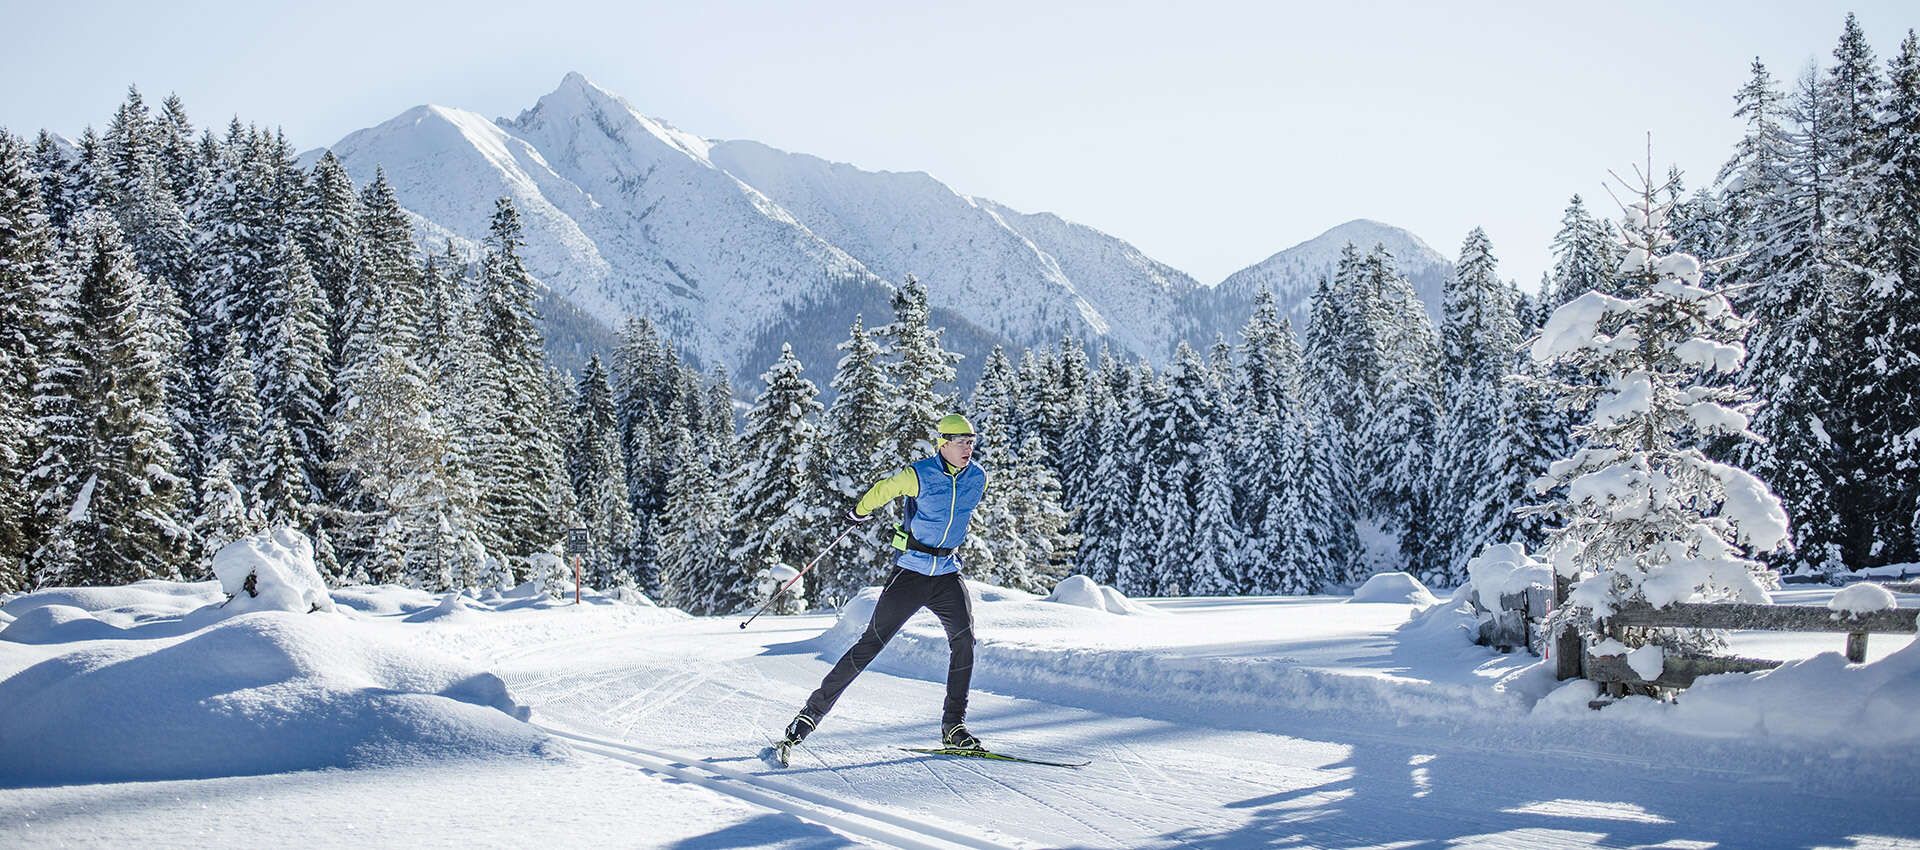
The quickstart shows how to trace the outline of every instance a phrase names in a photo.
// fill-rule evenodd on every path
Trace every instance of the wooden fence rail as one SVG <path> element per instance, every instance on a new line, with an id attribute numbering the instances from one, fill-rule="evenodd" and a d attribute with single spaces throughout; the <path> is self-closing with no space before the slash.
<path id="1" fill-rule="evenodd" d="M 1833 632 L 1846 634 L 1845 655 L 1852 663 L 1864 663 L 1869 634 L 1920 634 L 1920 609 L 1896 608 L 1855 615 L 1822 607 L 1733 603 L 1677 603 L 1659 609 L 1642 602 L 1624 606 L 1600 623 L 1602 632 L 1612 633 L 1619 627 Z M 1648 682 L 1629 667 L 1624 656 L 1598 656 L 1590 654 L 1576 630 L 1567 629 L 1551 636 L 1547 649 L 1559 680 L 1582 677 L 1611 686 L 1646 685 L 1677 689 L 1688 687 L 1698 676 L 1735 672 L 1755 672 L 1779 667 L 1780 661 L 1754 658 L 1667 656 L 1661 675 Z M 1544 620 L 1552 604 L 1564 604 L 1571 582 L 1557 575 L 1553 590 L 1538 585 L 1499 597 L 1499 610 L 1489 612 L 1480 624 L 1477 642 L 1507 652 L 1522 646 L 1535 653 L 1535 626 Z M 1894 585 L 1893 589 L 1909 593 L 1907 586 Z"/>

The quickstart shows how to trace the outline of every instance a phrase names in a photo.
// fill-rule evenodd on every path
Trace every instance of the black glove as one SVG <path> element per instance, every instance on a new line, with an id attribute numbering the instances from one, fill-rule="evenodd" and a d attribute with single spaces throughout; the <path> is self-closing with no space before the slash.
<path id="1" fill-rule="evenodd" d="M 850 509 L 845 516 L 850 525 L 860 525 L 871 521 L 875 518 L 873 514 L 867 514 L 863 515 L 857 512 L 857 509 Z"/>

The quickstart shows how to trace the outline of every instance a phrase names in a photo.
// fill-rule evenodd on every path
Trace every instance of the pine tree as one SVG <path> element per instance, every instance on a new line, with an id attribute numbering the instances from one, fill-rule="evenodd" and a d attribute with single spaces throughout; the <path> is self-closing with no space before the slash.
<path id="1" fill-rule="evenodd" d="M 588 529 L 593 548 L 587 558 L 591 583 L 603 589 L 632 581 L 625 550 L 632 533 L 625 488 L 626 472 L 622 463 L 611 386 L 599 356 L 592 357 L 579 380 L 572 415 L 574 428 L 567 450 L 567 467 L 582 526 Z"/>
<path id="2" fill-rule="evenodd" d="M 273 522 L 311 530 L 315 515 L 313 507 L 324 499 L 325 462 L 332 454 L 327 442 L 329 398 L 334 395 L 333 376 L 328 366 L 327 307 L 302 250 L 290 235 L 284 235 L 276 248 L 269 286 L 262 301 L 264 338 L 256 354 L 260 366 L 263 419 L 273 431 L 262 434 L 268 441 L 286 440 L 289 450 L 284 454 L 269 452 L 264 456 L 267 466 L 259 472 L 259 480 L 276 482 L 261 495 L 260 510 Z"/>
<path id="3" fill-rule="evenodd" d="M 967 407 L 967 413 L 976 430 L 983 435 L 993 435 L 994 440 L 983 443 L 975 452 L 983 459 L 988 458 L 997 441 L 1018 439 L 1025 431 L 1020 427 L 1029 412 L 1022 410 L 1022 385 L 1012 363 L 1001 346 L 996 345 L 988 355 Z M 1005 444 L 1005 453 L 1010 457 L 1019 444 Z"/>
<path id="4" fill-rule="evenodd" d="M 1920 465 L 1920 403 L 1916 403 L 1916 387 L 1920 387 L 1920 42 L 1910 30 L 1889 68 L 1886 107 L 1877 134 L 1880 146 L 1876 158 L 1881 178 L 1868 210 L 1877 273 L 1862 295 L 1854 322 L 1863 350 L 1846 381 L 1851 390 L 1847 405 L 1856 417 L 1850 428 L 1859 458 L 1846 497 L 1848 514 L 1856 518 L 1851 564 L 1861 566 L 1920 560 L 1920 500 L 1911 482 Z"/>
<path id="5" fill-rule="evenodd" d="M 193 206 L 205 184 L 205 163 L 201 162 L 194 144 L 195 132 L 184 105 L 178 96 L 170 94 L 163 103 L 161 115 L 154 126 L 155 155 L 160 170 L 183 210 Z"/>
<path id="6" fill-rule="evenodd" d="M 1537 362 L 1562 362 L 1601 381 L 1549 382 L 1574 408 L 1590 410 L 1591 420 L 1575 430 L 1584 446 L 1552 467 L 1536 487 L 1567 489 L 1550 507 L 1562 524 L 1553 533 L 1551 559 L 1559 572 L 1577 581 L 1565 617 L 1592 617 L 1633 599 L 1661 605 L 1699 595 L 1765 603 L 1763 566 L 1742 556 L 1743 550 L 1770 551 L 1786 541 L 1787 517 L 1764 483 L 1740 468 L 1708 459 L 1700 445 L 1721 435 L 1745 437 L 1749 406 L 1741 389 L 1703 380 L 1704 373 L 1736 370 L 1744 353 L 1739 341 L 1747 327 L 1722 295 L 1701 285 L 1700 263 L 1692 256 L 1664 253 L 1673 243 L 1662 227 L 1669 211 L 1643 174 L 1626 224 L 1627 262 L 1638 296 L 1627 300 L 1592 291 L 1558 309 L 1530 351 Z M 1632 643 L 1654 639 L 1683 650 L 1711 639 L 1703 635 L 1628 636 Z"/>
<path id="7" fill-rule="evenodd" d="M 1550 301 L 1556 305 L 1565 303 L 1588 291 L 1611 291 L 1614 270 L 1619 264 L 1615 242 L 1605 222 L 1591 215 L 1580 196 L 1574 195 L 1562 217 L 1562 226 L 1552 243 L 1554 261 Z"/>
<path id="8" fill-rule="evenodd" d="M 1876 149 L 1881 145 L 1879 115 L 1881 110 L 1883 84 L 1872 51 L 1853 13 L 1848 14 L 1834 54 L 1835 62 L 1815 97 L 1824 103 L 1824 119 L 1818 129 L 1829 147 L 1831 191 L 1824 211 L 1837 253 L 1852 264 L 1866 264 L 1871 241 L 1868 206 L 1881 179 Z"/>
<path id="9" fill-rule="evenodd" d="M 103 212 L 89 212 L 77 219 L 65 264 L 72 278 L 51 308 L 72 316 L 47 315 L 51 344 L 61 349 L 44 359 L 36 402 L 39 425 L 50 439 L 34 474 L 37 519 L 46 536 L 30 561 L 34 584 L 119 584 L 147 578 L 178 578 L 192 534 L 177 521 L 186 483 L 168 471 L 176 467 L 165 416 L 164 373 L 160 344 L 140 306 L 150 284 L 139 272 L 116 224 Z"/>
<path id="10" fill-rule="evenodd" d="M 896 393 L 889 432 L 894 442 L 883 466 L 894 467 L 931 453 L 929 437 L 933 423 L 956 406 L 956 397 L 951 388 L 960 356 L 943 350 L 939 339 L 945 331 L 931 326 L 926 287 L 910 274 L 891 299 L 895 321 L 875 331 L 876 336 L 886 341 L 890 374 Z"/>
<path id="11" fill-rule="evenodd" d="M 1240 550 L 1242 538 L 1233 515 L 1233 499 L 1222 440 L 1210 440 L 1203 450 L 1188 550 L 1190 559 L 1186 566 L 1187 579 L 1186 593 L 1190 595 L 1213 596 L 1233 595 L 1240 590 L 1238 576 L 1244 557 Z"/>
<path id="12" fill-rule="evenodd" d="M 1516 505 L 1509 501 L 1517 485 L 1539 475 L 1518 466 L 1518 448 L 1507 441 L 1516 435 L 1506 420 L 1516 413 L 1505 377 L 1518 343 L 1518 324 L 1513 311 L 1510 288 L 1498 279 L 1497 267 L 1484 231 L 1476 227 L 1466 238 L 1454 276 L 1448 281 L 1443 308 L 1441 375 L 1446 409 L 1438 436 L 1432 495 L 1438 541 L 1423 581 L 1436 586 L 1454 586 L 1465 580 L 1465 562 L 1498 532 Z"/>
<path id="13" fill-rule="evenodd" d="M 1067 560 L 1071 557 L 1074 539 L 1067 529 L 1069 516 L 1062 504 L 1059 482 L 1045 461 L 1045 450 L 1039 435 L 1029 435 L 1017 450 L 1002 453 L 1006 466 L 996 469 L 981 505 L 976 509 L 961 555 L 973 580 L 1038 594 L 1047 594 L 1065 573 Z"/>
<path id="14" fill-rule="evenodd" d="M 1732 257 L 1724 266 L 1723 285 L 1738 286 L 1736 307 L 1755 322 L 1738 384 L 1766 401 L 1754 417 L 1751 427 L 1766 440 L 1736 442 L 1733 452 L 1741 465 L 1774 484 L 1792 519 L 1796 548 L 1774 559 L 1779 564 L 1829 570 L 1840 568 L 1846 525 L 1833 502 L 1845 473 L 1838 467 L 1846 449 L 1834 441 L 1822 420 L 1836 414 L 1839 374 L 1829 363 L 1830 353 L 1841 349 L 1836 311 L 1846 285 L 1834 262 L 1830 222 L 1833 186 L 1828 106 L 1811 71 L 1802 77 L 1792 105 L 1784 105 L 1764 67 L 1755 62 L 1749 82 L 1735 98 L 1748 129 L 1720 176 L 1728 202 Z"/>
<path id="15" fill-rule="evenodd" d="M 831 492 L 820 495 L 833 500 L 833 515 L 848 511 L 867 486 L 900 465 L 892 457 L 898 438 L 887 430 L 891 424 L 890 407 L 895 390 L 880 360 L 880 350 L 857 315 L 847 340 L 837 347 L 845 353 L 838 363 L 831 386 L 837 395 L 826 413 L 822 443 L 831 453 L 834 468 L 829 471 Z M 852 532 L 837 553 L 819 564 L 818 600 L 825 605 L 840 605 L 884 572 L 891 553 L 891 523 L 876 522 Z"/>
<path id="16" fill-rule="evenodd" d="M 510 200 L 502 197 L 496 204 L 482 269 L 479 313 L 480 335 L 491 357 L 490 376 L 501 396 L 489 445 L 481 451 L 482 494 L 490 532 L 495 535 L 488 548 L 520 559 L 553 547 L 562 535 L 565 507 L 554 499 L 565 490 L 566 480 L 556 434 L 543 427 L 549 397 L 545 382 L 543 345 L 534 308 L 537 285 L 518 256 L 524 241 L 518 215 Z M 371 243 L 362 250 L 373 252 Z"/>
<path id="17" fill-rule="evenodd" d="M 28 586 L 24 562 L 37 536 L 31 521 L 31 501 L 26 479 L 35 459 L 34 384 L 49 338 L 40 312 L 60 283 L 56 243 L 29 161 L 25 142 L 0 130 L 0 593 L 17 592 Z"/>
<path id="18" fill-rule="evenodd" d="M 1368 294 L 1370 336 L 1377 340 L 1380 360 L 1373 368 L 1378 388 L 1368 422 L 1360 435 L 1369 463 L 1368 499 L 1383 528 L 1393 533 L 1409 570 L 1432 573 L 1443 551 L 1445 529 L 1436 513 L 1427 470 L 1432 468 L 1437 419 L 1436 396 L 1438 345 L 1430 319 L 1407 281 L 1394 271 L 1390 255 L 1377 247 L 1363 262 L 1365 290 Z"/>
<path id="19" fill-rule="evenodd" d="M 818 438 L 816 421 L 823 411 L 815 385 L 804 377 L 802 367 L 789 346 L 783 346 L 782 354 L 762 377 L 766 387 L 747 415 L 741 441 L 756 450 L 736 476 L 733 492 L 739 536 L 727 558 L 734 575 L 730 584 L 724 574 L 716 576 L 717 611 L 744 604 L 755 595 L 756 574 L 774 565 L 784 564 L 797 567 L 813 554 L 809 550 L 825 543 L 808 536 L 819 521 L 807 490 L 810 477 L 807 467 L 812 441 Z M 804 600 L 790 596 L 781 610 L 797 611 L 804 607 Z"/>
<path id="20" fill-rule="evenodd" d="M 194 523 L 201 540 L 203 565 L 211 565 L 211 558 L 225 545 L 260 530 L 265 524 L 264 513 L 257 508 L 257 496 L 263 473 L 262 409 L 246 347 L 237 330 L 228 331 L 208 411 L 204 448 L 207 460 L 207 474 L 201 485 L 201 512 Z"/>

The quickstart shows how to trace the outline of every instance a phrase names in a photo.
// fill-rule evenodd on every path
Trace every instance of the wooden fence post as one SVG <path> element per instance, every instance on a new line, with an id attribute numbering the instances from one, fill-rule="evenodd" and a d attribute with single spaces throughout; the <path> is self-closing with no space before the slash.
<path id="1" fill-rule="evenodd" d="M 1847 635 L 1845 655 L 1848 661 L 1852 663 L 1864 663 L 1866 656 L 1868 632 L 1852 632 Z"/>
<path id="2" fill-rule="evenodd" d="M 1554 661 L 1556 679 L 1561 681 L 1580 677 L 1582 673 L 1582 657 L 1585 648 L 1577 630 L 1570 624 L 1566 624 L 1553 635 L 1552 653 Z M 1571 579 L 1556 573 L 1553 578 L 1553 607 L 1557 612 L 1566 606 L 1571 586 Z"/>

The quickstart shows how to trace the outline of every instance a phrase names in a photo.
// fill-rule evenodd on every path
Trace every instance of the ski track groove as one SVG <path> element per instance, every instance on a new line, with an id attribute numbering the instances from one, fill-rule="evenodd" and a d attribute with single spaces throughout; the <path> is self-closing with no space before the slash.
<path id="1" fill-rule="evenodd" d="M 673 673 L 641 691 L 597 713 L 607 720 L 616 722 L 625 721 L 618 736 L 624 740 L 629 738 L 634 727 L 651 714 L 666 706 L 674 704 L 709 680 L 712 676 L 689 669 Z M 658 692 L 671 689 L 669 694 L 649 705 L 641 706 L 628 716 L 622 717 L 620 713 Z"/>
<path id="2" fill-rule="evenodd" d="M 542 730 L 575 743 L 580 750 L 631 764 L 645 770 L 698 785 L 710 790 L 837 829 L 850 834 L 908 848 L 1001 848 L 1010 846 L 931 824 L 876 806 L 838 799 L 812 789 L 791 786 L 750 773 L 635 745 L 592 737 L 546 724 L 534 724 Z"/>
<path id="3" fill-rule="evenodd" d="M 984 767 L 967 763 L 961 759 L 953 759 L 957 765 L 971 773 L 1079 824 L 1088 831 L 1105 839 L 1115 846 L 1126 847 L 1126 842 L 1085 820 L 1077 815 L 1012 785 L 986 772 Z M 1085 801 L 1056 787 L 1065 795 L 1084 805 L 1090 805 Z M 1104 811 L 1101 806 L 1090 807 Z M 938 757 L 929 755 L 929 759 Z"/>

